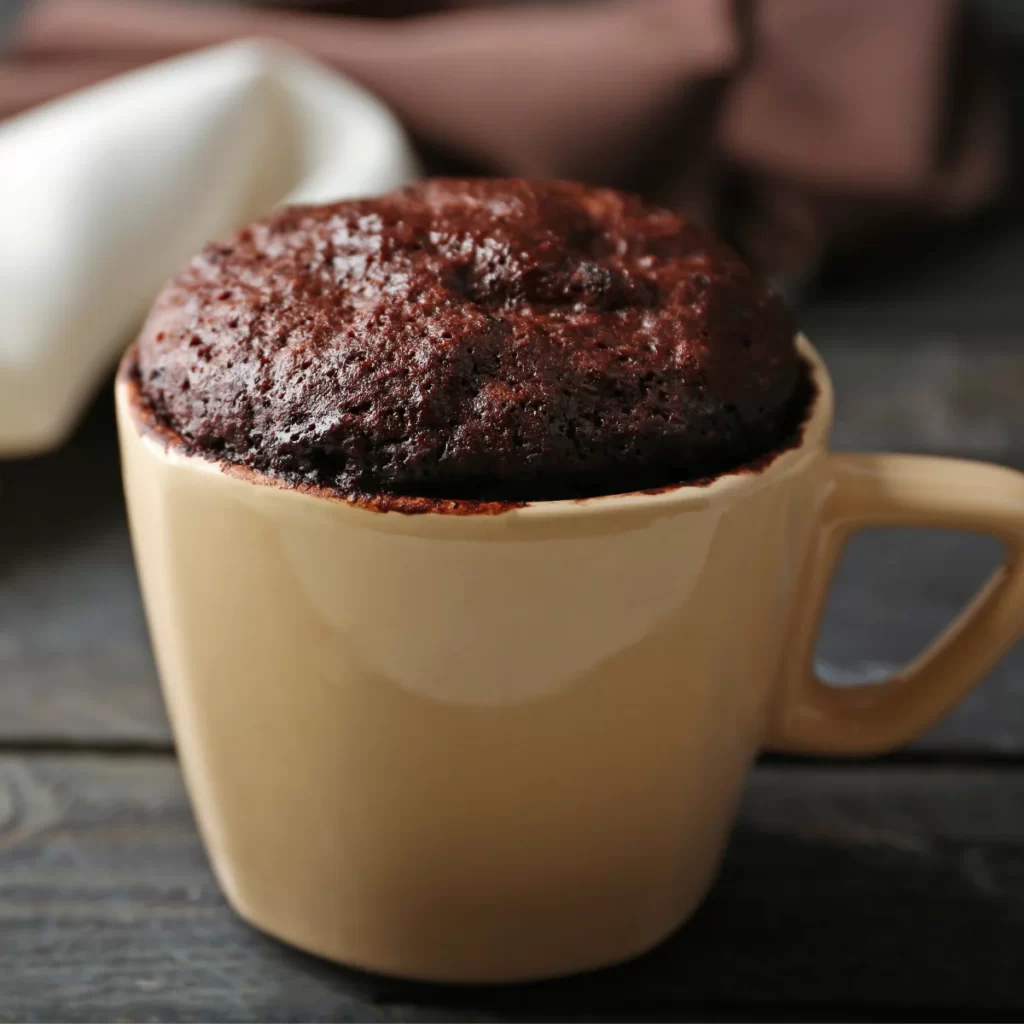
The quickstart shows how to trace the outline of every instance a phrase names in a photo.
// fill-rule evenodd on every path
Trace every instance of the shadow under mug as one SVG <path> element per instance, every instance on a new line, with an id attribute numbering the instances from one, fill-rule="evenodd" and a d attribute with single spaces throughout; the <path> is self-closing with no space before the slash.
<path id="1" fill-rule="evenodd" d="M 185 779 L 214 871 L 230 903 L 245 920 L 286 942 L 352 966 L 419 980 L 503 983 L 579 972 L 628 959 L 656 945 L 692 913 L 711 884 L 752 761 L 763 748 L 828 755 L 872 755 L 908 741 L 943 715 L 1024 632 L 1024 474 L 993 465 L 919 456 L 830 454 L 833 395 L 825 366 L 804 337 L 796 341 L 811 366 L 818 392 L 800 443 L 762 468 L 657 493 L 531 504 L 495 515 L 383 513 L 186 454 L 149 424 L 138 402 L 132 351 L 124 358 L 116 395 L 125 487 L 148 621 Z M 880 684 L 837 691 L 815 678 L 811 658 L 832 572 L 845 541 L 858 528 L 899 523 L 992 533 L 1007 544 L 1007 561 L 943 635 L 902 673 Z"/>

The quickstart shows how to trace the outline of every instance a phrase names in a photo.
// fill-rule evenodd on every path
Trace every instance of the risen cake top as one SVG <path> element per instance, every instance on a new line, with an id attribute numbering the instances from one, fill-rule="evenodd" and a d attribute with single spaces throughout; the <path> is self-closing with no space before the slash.
<path id="1" fill-rule="evenodd" d="M 729 248 L 683 217 L 620 192 L 564 182 L 471 179 L 426 181 L 378 198 L 283 210 L 204 250 L 163 290 L 140 336 L 139 385 L 152 410 L 190 449 L 282 477 L 316 483 L 348 496 L 389 495 L 522 501 L 610 494 L 706 478 L 741 465 L 790 441 L 799 426 L 807 403 L 807 372 L 793 345 L 794 325 L 780 300 Z"/>

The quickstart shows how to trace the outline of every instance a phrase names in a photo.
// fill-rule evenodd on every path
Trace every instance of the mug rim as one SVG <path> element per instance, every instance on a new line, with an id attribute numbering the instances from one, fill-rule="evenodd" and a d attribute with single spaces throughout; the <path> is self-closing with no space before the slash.
<path id="1" fill-rule="evenodd" d="M 181 439 L 171 430 L 146 420 L 146 414 L 139 406 L 139 394 L 133 373 L 137 343 L 131 345 L 122 358 L 115 381 L 115 402 L 136 437 L 153 457 L 182 468 L 267 488 L 286 500 L 332 504 L 356 514 L 371 515 L 377 519 L 457 520 L 465 524 L 468 520 L 551 519 L 559 517 L 619 513 L 632 509 L 665 513 L 683 511 L 687 506 L 704 507 L 713 500 L 735 500 L 790 472 L 812 450 L 824 444 L 832 428 L 834 396 L 831 378 L 824 360 L 804 334 L 798 331 L 793 340 L 799 354 L 807 363 L 814 392 L 796 443 L 767 454 L 767 461 L 746 463 L 706 481 L 688 482 L 653 489 L 588 497 L 516 503 L 459 501 L 418 504 L 412 509 L 403 509 L 401 501 L 382 508 L 350 499 L 334 490 L 314 484 L 291 482 L 226 460 L 183 451 Z"/>

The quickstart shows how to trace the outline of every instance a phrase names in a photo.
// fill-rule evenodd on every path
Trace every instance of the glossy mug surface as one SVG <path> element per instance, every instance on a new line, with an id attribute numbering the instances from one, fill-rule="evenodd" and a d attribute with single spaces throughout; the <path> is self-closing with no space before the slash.
<path id="1" fill-rule="evenodd" d="M 939 718 L 1024 632 L 1024 475 L 997 466 L 922 457 L 830 455 L 832 392 L 826 369 L 806 339 L 799 338 L 818 389 L 801 443 L 758 470 L 727 474 L 706 485 L 584 500 L 539 503 L 488 515 L 380 512 L 187 455 L 144 423 L 127 355 L 116 389 L 124 480 L 148 620 L 185 778 L 214 870 L 231 905 L 251 924 L 304 949 L 361 968 L 435 982 L 493 982 L 535 979 L 600 967 L 637 955 L 666 937 L 696 908 L 712 881 L 751 763 L 762 748 L 849 755 L 878 752 L 904 742 Z M 865 689 L 834 691 L 812 676 L 812 652 L 831 573 L 847 535 L 862 526 L 902 523 L 981 530 L 1006 540 L 1007 562 L 949 630 L 899 677 Z"/>

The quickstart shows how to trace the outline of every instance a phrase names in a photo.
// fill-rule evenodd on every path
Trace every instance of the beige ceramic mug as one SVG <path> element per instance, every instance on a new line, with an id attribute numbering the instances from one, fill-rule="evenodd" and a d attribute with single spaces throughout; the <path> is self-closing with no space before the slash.
<path id="1" fill-rule="evenodd" d="M 833 398 L 824 364 L 802 337 L 798 343 L 813 367 L 817 396 L 801 442 L 761 470 L 730 473 L 709 484 L 651 493 L 533 504 L 494 515 L 380 512 L 184 454 L 148 423 L 138 405 L 130 352 L 116 386 L 125 486 L 148 619 L 184 774 L 216 875 L 233 907 L 250 923 L 292 944 L 354 966 L 406 977 L 451 982 L 498 982 L 561 975 L 622 961 L 652 947 L 689 916 L 711 884 L 751 763 L 761 749 L 844 755 L 876 753 L 905 742 L 934 723 L 1024 632 L 1024 474 L 992 465 L 924 457 L 829 454 Z M 939 640 L 896 678 L 854 691 L 829 689 L 811 671 L 813 644 L 835 561 L 852 530 L 886 523 L 946 527 L 991 533 L 1007 543 L 1007 562 Z"/>

